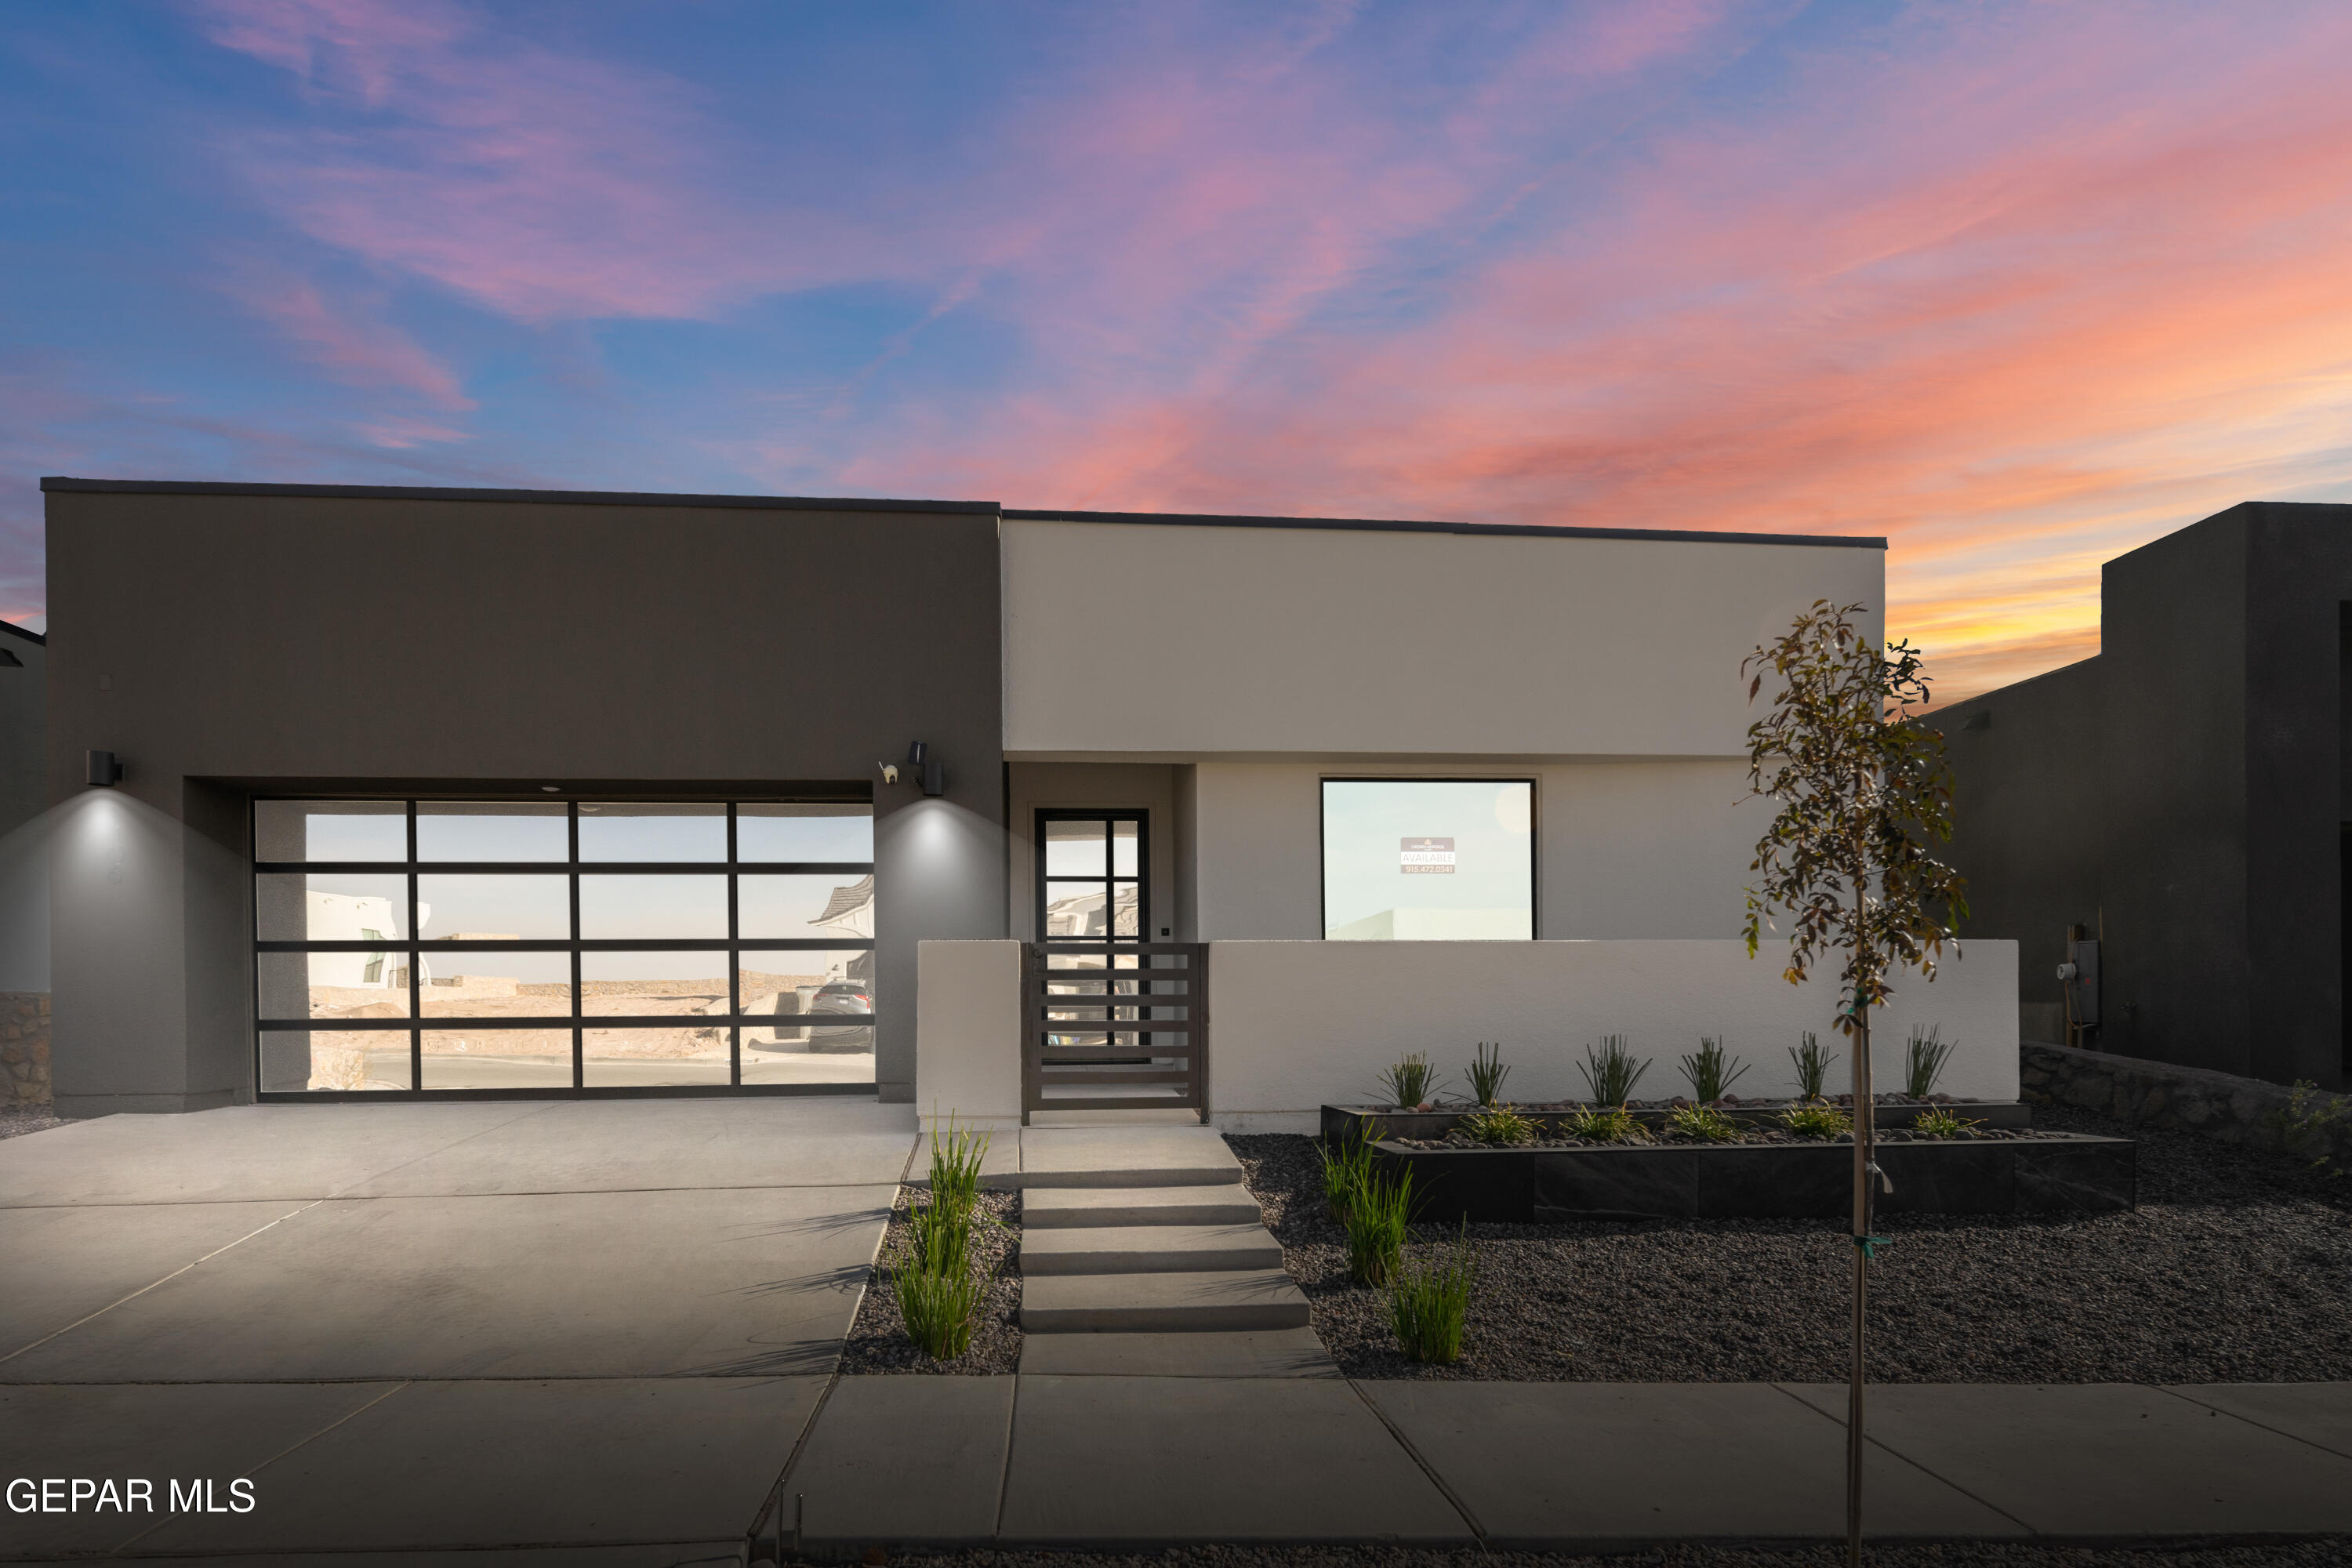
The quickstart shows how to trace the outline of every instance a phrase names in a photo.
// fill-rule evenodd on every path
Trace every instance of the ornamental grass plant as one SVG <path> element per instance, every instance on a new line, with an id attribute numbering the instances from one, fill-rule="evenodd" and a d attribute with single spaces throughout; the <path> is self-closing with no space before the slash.
<path id="1" fill-rule="evenodd" d="M 1460 1360 L 1464 1346 L 1467 1308 L 1474 1293 L 1478 1271 L 1477 1249 L 1467 1238 L 1465 1220 L 1460 1236 L 1443 1258 L 1401 1261 L 1385 1294 L 1391 1323 L 1402 1349 L 1414 1361 L 1433 1364 L 1450 1364 Z"/>
<path id="2" fill-rule="evenodd" d="M 1561 1131 L 1573 1137 L 1591 1142 L 1608 1143 L 1652 1142 L 1650 1134 L 1636 1117 L 1621 1103 L 1614 1106 L 1595 1109 L 1580 1106 L 1560 1117 L 1558 1123 Z"/>
<path id="3" fill-rule="evenodd" d="M 1971 1135 L 1980 1124 L 1979 1121 L 1962 1119 L 1948 1110 L 1938 1108 L 1922 1113 L 1913 1121 L 1912 1130 L 1918 1136 L 1936 1139 L 1950 1139 Z"/>
<path id="4" fill-rule="evenodd" d="M 891 1287 L 903 1323 L 914 1342 L 937 1361 L 953 1361 L 970 1350 L 981 1310 L 993 1280 L 993 1272 L 968 1267 L 946 1271 L 928 1267 L 909 1247 L 892 1258 L 888 1267 Z"/>
<path id="5" fill-rule="evenodd" d="M 968 1352 L 994 1271 L 976 1267 L 971 1241 L 974 1226 L 987 1222 L 977 1205 L 981 1173 L 990 1139 L 987 1133 L 958 1126 L 950 1114 L 943 1129 L 935 1121 L 931 1135 L 931 1160 L 927 1201 L 908 1208 L 904 1239 L 887 1255 L 884 1265 L 907 1331 L 915 1343 L 938 1361 L 951 1361 Z"/>
<path id="6" fill-rule="evenodd" d="M 1412 1168 L 1403 1165 L 1393 1177 L 1376 1169 L 1369 1172 L 1354 1196 L 1342 1221 L 1350 1277 L 1358 1283 L 1376 1287 L 1387 1284 L 1402 1263 L 1404 1245 L 1413 1208 Z"/>
<path id="7" fill-rule="evenodd" d="M 1499 1042 L 1479 1042 L 1468 1075 L 1473 1100 L 1478 1107 L 1492 1107 L 1497 1103 L 1501 1087 L 1511 1069 L 1500 1061 Z"/>
<path id="8" fill-rule="evenodd" d="M 1734 1121 L 1720 1110 L 1707 1105 L 1696 1104 L 1675 1107 L 1667 1117 L 1667 1131 L 1671 1135 L 1706 1142 L 1729 1142 L 1738 1137 L 1738 1128 Z"/>
<path id="9" fill-rule="evenodd" d="M 1323 1191 L 1331 1220 L 1343 1226 L 1356 1198 L 1371 1174 L 1374 1163 L 1375 1124 L 1369 1117 L 1359 1120 L 1355 1137 L 1335 1152 L 1328 1143 L 1318 1142 L 1315 1146 L 1320 1163 Z"/>
<path id="10" fill-rule="evenodd" d="M 1853 1123 L 1850 1115 L 1838 1106 L 1824 1101 L 1815 1100 L 1790 1108 L 1780 1119 L 1785 1128 L 1797 1136 L 1813 1139 L 1828 1139 L 1837 1137 L 1852 1131 Z"/>
<path id="11" fill-rule="evenodd" d="M 1800 1086 L 1799 1098 L 1803 1100 L 1822 1100 L 1827 1069 L 1837 1058 L 1837 1053 L 1827 1050 L 1820 1045 L 1813 1030 L 1802 1033 L 1801 1047 L 1788 1049 Z"/>
<path id="12" fill-rule="evenodd" d="M 1536 1122 L 1509 1105 L 1489 1105 L 1483 1109 L 1465 1115 L 1458 1124 L 1462 1131 L 1475 1142 L 1494 1146 L 1512 1146 L 1533 1142 L 1539 1132 Z"/>
<path id="13" fill-rule="evenodd" d="M 1737 1058 L 1728 1056 L 1719 1038 L 1702 1037 L 1698 1051 L 1680 1057 L 1680 1068 L 1692 1090 L 1692 1098 L 1705 1104 L 1722 1099 L 1748 1068 Z"/>
<path id="14" fill-rule="evenodd" d="M 1940 1029 L 1938 1025 L 1923 1031 L 1916 1027 L 1910 1032 L 1906 1053 L 1906 1089 L 1907 1097 L 1914 1100 L 1926 1100 L 1929 1099 L 1958 1041 L 1945 1042 L 1939 1038 Z"/>
<path id="15" fill-rule="evenodd" d="M 1408 1055 L 1381 1073 L 1380 1083 L 1388 1095 L 1388 1103 L 1396 1110 L 1410 1110 L 1430 1102 L 1437 1087 L 1437 1080 L 1424 1053 L 1415 1052 Z"/>
<path id="16" fill-rule="evenodd" d="M 1623 1035 L 1606 1035 L 1597 1048 L 1589 1045 L 1580 1069 L 1586 1078 L 1591 1099 L 1600 1105 L 1622 1107 L 1652 1064 L 1646 1058 L 1637 1062 L 1629 1053 Z"/>

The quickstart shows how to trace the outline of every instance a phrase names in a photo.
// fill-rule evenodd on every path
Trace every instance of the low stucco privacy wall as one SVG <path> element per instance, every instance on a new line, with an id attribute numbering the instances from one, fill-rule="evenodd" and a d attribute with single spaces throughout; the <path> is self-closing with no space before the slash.
<path id="1" fill-rule="evenodd" d="M 1217 1123 L 1240 1130 L 1308 1131 L 1320 1103 L 1372 1101 L 1381 1070 L 1408 1052 L 1423 1051 L 1457 1092 L 1477 1041 L 1498 1041 L 1511 1071 L 1505 1098 L 1522 1102 L 1586 1098 L 1580 1065 L 1586 1047 L 1612 1033 L 1654 1062 L 1636 1092 L 1644 1098 L 1685 1091 L 1676 1059 L 1713 1036 L 1750 1066 L 1734 1091 L 1764 1098 L 1795 1092 L 1788 1050 L 1810 1028 L 1839 1057 L 1830 1074 L 1833 1091 L 1848 1083 L 1847 1045 L 1831 1022 L 1837 1000 L 1834 970 L 1799 987 L 1784 983 L 1775 949 L 1749 960 L 1740 941 L 1542 941 L 1528 942 L 1235 942 L 1210 943 L 1210 1102 Z M 922 1112 L 1001 1124 L 1020 1116 L 1020 944 L 1010 942 L 923 942 L 919 951 L 918 1104 Z M 1957 1096 L 2010 1101 L 2018 1093 L 2017 957 L 2014 941 L 1970 941 L 1932 984 L 1906 975 L 1892 1005 L 1874 1018 L 1874 1061 L 1882 1088 L 1898 1088 L 1909 1031 L 1932 1026 L 1958 1044 L 1938 1089 Z"/>

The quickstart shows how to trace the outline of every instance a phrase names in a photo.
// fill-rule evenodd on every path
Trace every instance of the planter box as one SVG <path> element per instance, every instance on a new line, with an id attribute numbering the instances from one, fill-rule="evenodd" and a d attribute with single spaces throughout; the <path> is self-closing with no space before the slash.
<path id="1" fill-rule="evenodd" d="M 1402 1163 L 1412 1169 L 1419 1220 L 1534 1222 L 1619 1218 L 1838 1218 L 1850 1215 L 1853 1147 L 1850 1143 L 1623 1146 L 1562 1149 L 1412 1149 L 1384 1140 L 1374 1146 L 1383 1168 Z M 2136 1144 L 2128 1140 L 2067 1134 L 2030 1139 L 1879 1144 L 1876 1155 L 1895 1188 L 1876 1195 L 1880 1213 L 1977 1215 L 2110 1212 L 2136 1208 Z"/>
<path id="2" fill-rule="evenodd" d="M 1375 1107 L 1321 1105 L 1319 1131 L 1326 1142 L 1354 1138 L 1357 1126 L 1367 1119 L 1375 1123 L 1375 1141 L 1400 1138 L 1434 1141 L 1445 1137 L 1465 1112 L 1458 1108 L 1424 1112 L 1391 1111 Z M 1926 1110 L 1946 1110 L 1967 1120 L 1980 1121 L 1988 1129 L 2021 1130 L 2032 1126 L 2032 1107 L 2021 1101 L 1964 1102 L 1934 1106 L 1906 1105 L 1876 1107 L 1875 1124 L 1881 1129 L 1907 1127 Z M 1791 1101 L 1722 1108 L 1728 1118 L 1742 1124 L 1776 1121 Z M 1654 1130 L 1664 1126 L 1667 1111 L 1635 1110 L 1633 1117 Z M 1550 1130 L 1555 1114 L 1522 1110 L 1522 1114 Z"/>

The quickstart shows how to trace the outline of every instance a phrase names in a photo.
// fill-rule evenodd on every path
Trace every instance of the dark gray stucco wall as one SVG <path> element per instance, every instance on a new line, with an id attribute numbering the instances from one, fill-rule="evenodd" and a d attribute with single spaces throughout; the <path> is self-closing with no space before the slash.
<path id="1" fill-rule="evenodd" d="M 2069 921 L 2105 925 L 2102 1050 L 2279 1081 L 2345 1085 L 2339 823 L 2346 818 L 2343 605 L 2352 599 L 2352 507 L 2247 502 L 2109 562 L 2103 574 L 2102 654 L 2095 659 L 1957 705 L 1944 714 L 1958 777 L 1961 823 L 1952 858 L 1972 879 L 1973 931 L 2022 940 L 2023 1002 L 2054 1001 L 2055 938 Z M 1990 729 L 1966 731 L 1966 717 L 1989 713 Z"/>
<path id="2" fill-rule="evenodd" d="M 2100 763 L 2101 660 L 2094 658 L 1942 710 L 1935 716 L 1944 731 L 1955 774 L 1955 834 L 1945 857 L 1969 878 L 1969 911 L 1961 934 L 2018 941 L 2021 1002 L 2047 1005 L 2063 1003 L 2056 968 L 2063 960 L 2066 925 L 2096 923 L 2101 902 Z"/>
<path id="3" fill-rule="evenodd" d="M 60 1105 L 80 1112 L 213 1104 L 250 1095 L 246 800 L 256 788 L 460 786 L 726 793 L 832 784 L 873 788 L 877 814 L 878 1077 L 891 1098 L 911 1095 L 916 941 L 1004 935 L 997 530 L 992 507 L 868 510 L 480 499 L 53 491 L 47 498 L 51 622 L 47 794 L 60 810 L 55 856 L 56 1077 Z M 948 795 L 925 803 L 911 781 L 882 785 L 875 764 L 925 739 L 945 761 Z M 119 791 L 83 788 L 82 752 L 113 749 L 129 769 Z"/>
<path id="4" fill-rule="evenodd" d="M 2241 506 L 2168 535 L 2107 563 L 2102 574 L 2102 662 L 2105 667 L 2102 728 L 2105 924 L 2102 1049 L 2240 1074 L 2251 1071 L 2246 929 L 2246 510 Z"/>
<path id="5" fill-rule="evenodd" d="M 2344 1083 L 2343 957 L 2339 838 L 2343 812 L 2343 613 L 2352 595 L 2352 506 L 2255 502 L 2244 507 L 2247 549 L 2246 664 L 2247 929 L 2250 1044 L 2247 1075 L 2284 1082 L 2302 1077 L 2327 1085 Z"/>

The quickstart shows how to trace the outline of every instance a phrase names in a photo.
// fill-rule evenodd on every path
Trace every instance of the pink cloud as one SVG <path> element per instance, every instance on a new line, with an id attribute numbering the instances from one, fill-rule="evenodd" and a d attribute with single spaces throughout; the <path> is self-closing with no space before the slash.
<path id="1" fill-rule="evenodd" d="M 514 318 L 538 322 L 568 316 L 696 316 L 749 294 L 844 277 L 835 258 L 863 248 L 838 215 L 767 211 L 726 199 L 712 189 L 711 127 L 698 116 L 692 89 L 658 72 L 554 51 L 484 27 L 455 6 L 394 0 L 208 0 L 213 41 L 293 72 L 326 109 L 377 110 L 345 129 L 247 135 L 229 149 L 261 200 L 314 239 L 436 282 Z"/>
<path id="2" fill-rule="evenodd" d="M 465 395 L 457 374 L 413 339 L 376 317 L 369 304 L 349 300 L 331 303 L 314 282 L 248 256 L 238 260 L 220 281 L 223 290 L 294 342 L 305 355 L 350 384 L 406 393 L 445 411 L 466 411 L 478 405 Z"/>

